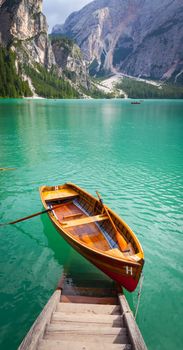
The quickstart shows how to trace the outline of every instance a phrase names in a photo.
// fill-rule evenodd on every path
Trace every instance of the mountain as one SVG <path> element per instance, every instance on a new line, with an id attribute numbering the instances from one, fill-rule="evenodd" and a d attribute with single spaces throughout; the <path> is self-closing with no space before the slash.
<path id="1" fill-rule="evenodd" d="M 51 49 L 51 44 L 48 38 L 47 32 L 48 28 L 47 24 L 46 19 L 42 12 L 42 1 L 38 0 L 31 0 L 27 1 L 19 0 L 11 1 L 13 0 L 5 0 L 1 6 L 0 11 L 0 32 L 1 34 L 0 43 L 6 46 L 11 46 L 14 50 L 18 50 L 18 54 L 23 56 L 22 61 L 26 57 L 30 63 L 34 61 L 43 65 L 46 67 L 50 68 L 55 62 L 54 56 Z"/>
<path id="2" fill-rule="evenodd" d="M 75 84 L 79 87 L 80 84 L 83 87 L 87 90 L 90 86 L 88 74 L 87 66 L 80 49 L 73 41 L 67 38 L 60 36 L 56 35 L 58 36 L 51 36 L 51 41 L 52 49 L 55 59 L 56 65 L 62 70 L 63 74 Z"/>
<path id="3" fill-rule="evenodd" d="M 0 91 L 0 96 L 8 96 L 9 87 L 5 77 L 9 74 L 11 82 L 11 91 L 14 91 L 13 97 L 18 97 L 25 94 L 21 91 L 21 86 L 20 78 L 28 83 L 29 87 L 29 91 L 40 96 L 51 97 L 80 97 L 80 86 L 88 89 L 88 78 L 86 65 L 81 53 L 79 47 L 70 40 L 67 40 L 67 46 L 63 39 L 57 37 L 57 39 L 48 36 L 48 27 L 46 18 L 42 12 L 42 0 L 0 0 L 0 52 L 1 56 L 0 63 L 1 81 L 0 86 L 3 92 Z M 15 90 L 18 84 L 18 90 Z M 25 90 L 25 85 L 22 89 Z"/>
<path id="4" fill-rule="evenodd" d="M 119 72 L 133 76 L 157 80 L 169 80 L 175 82 L 183 82 L 183 4 L 182 0 L 95 0 L 90 3 L 80 10 L 71 14 L 62 26 L 56 25 L 51 32 L 55 33 L 61 33 L 73 39 L 80 47 L 84 55 L 84 57 L 90 65 L 90 73 L 93 74 L 103 75 L 110 72 Z"/>

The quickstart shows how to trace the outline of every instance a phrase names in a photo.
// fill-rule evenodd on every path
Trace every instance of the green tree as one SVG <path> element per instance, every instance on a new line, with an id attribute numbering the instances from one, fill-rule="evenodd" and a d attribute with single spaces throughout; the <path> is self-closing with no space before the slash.
<path id="1" fill-rule="evenodd" d="M 16 59 L 15 53 L 10 50 L 0 47 L 0 97 L 22 97 L 26 95 L 27 96 L 32 96 L 32 93 L 28 85 L 28 83 L 23 81 L 17 73 L 15 65 L 15 57 Z"/>

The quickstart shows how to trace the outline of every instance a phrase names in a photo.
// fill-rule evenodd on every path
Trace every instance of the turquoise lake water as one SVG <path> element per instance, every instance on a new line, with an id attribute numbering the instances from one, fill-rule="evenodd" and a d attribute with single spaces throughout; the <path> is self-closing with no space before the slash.
<path id="1" fill-rule="evenodd" d="M 0 222 L 6 222 L 42 210 L 38 189 L 42 184 L 55 185 L 70 181 L 75 183 L 93 194 L 98 190 L 101 194 L 106 204 L 123 217 L 139 238 L 145 252 L 144 282 L 137 321 L 149 350 L 168 350 L 181 349 L 183 342 L 182 321 L 183 299 L 183 127 L 183 101 L 164 101 L 147 100 L 138 105 L 132 105 L 129 101 L 115 100 L 0 100 L 0 167 L 17 168 L 11 171 L 0 171 Z M 72 275 L 80 273 L 83 278 L 100 274 L 97 270 L 68 246 L 55 230 L 46 215 L 11 226 L 0 227 L 0 349 L 5 350 L 16 349 L 56 286 L 63 270 L 69 271 Z M 133 294 L 127 293 L 127 298 L 134 311 L 137 300 L 137 289 Z"/>

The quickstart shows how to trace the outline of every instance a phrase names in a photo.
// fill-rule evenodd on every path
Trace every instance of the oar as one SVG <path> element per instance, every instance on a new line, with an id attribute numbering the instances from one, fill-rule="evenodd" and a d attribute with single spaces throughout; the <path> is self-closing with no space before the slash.
<path id="1" fill-rule="evenodd" d="M 7 171 L 12 170 L 16 170 L 16 168 L 0 168 L 0 171 Z"/>
<path id="2" fill-rule="evenodd" d="M 110 221 L 112 226 L 113 226 L 116 236 L 117 241 L 119 246 L 123 252 L 124 252 L 127 247 L 127 243 L 120 233 L 117 229 L 114 223 L 108 210 L 104 204 L 102 199 L 99 193 L 98 192 L 97 190 L 96 193 L 102 206 Z"/>
<path id="3" fill-rule="evenodd" d="M 18 223 L 32 218 L 38 216 L 49 212 L 50 211 L 54 210 L 62 205 L 60 204 L 54 207 L 55 208 L 51 208 L 38 212 L 33 214 L 19 219 L 11 222 L 0 224 L 0 226 L 12 225 Z"/>

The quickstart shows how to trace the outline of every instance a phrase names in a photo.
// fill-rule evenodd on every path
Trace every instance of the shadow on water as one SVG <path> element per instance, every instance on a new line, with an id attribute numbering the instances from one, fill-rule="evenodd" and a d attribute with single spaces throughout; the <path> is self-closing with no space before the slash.
<path id="1" fill-rule="evenodd" d="M 112 285 L 113 281 L 110 279 L 98 269 L 87 260 L 74 250 L 63 238 L 56 230 L 48 218 L 42 217 L 41 219 L 43 226 L 44 233 L 48 241 L 48 247 L 54 252 L 54 257 L 57 261 L 63 270 L 63 272 L 69 276 L 73 284 L 77 284 L 83 283 L 87 286 L 92 286 L 97 283 L 103 286 Z"/>
<path id="2" fill-rule="evenodd" d="M 48 244 L 49 249 L 51 249 L 54 255 L 55 260 L 59 263 L 62 267 L 67 265 L 70 259 L 71 249 L 71 248 L 58 233 L 51 222 L 50 222 L 49 218 L 45 216 L 41 216 L 41 220 L 43 227 L 43 232 L 46 238 L 47 238 Z"/>

